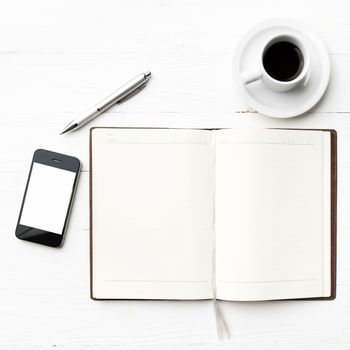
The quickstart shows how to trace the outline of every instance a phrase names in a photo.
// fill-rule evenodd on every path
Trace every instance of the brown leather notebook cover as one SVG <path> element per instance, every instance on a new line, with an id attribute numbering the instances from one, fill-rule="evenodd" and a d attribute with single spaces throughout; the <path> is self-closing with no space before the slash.
<path id="1" fill-rule="evenodd" d="M 331 295 L 329 299 L 336 299 L 336 275 L 337 253 L 337 134 L 335 130 L 330 130 L 331 136 L 331 279 L 332 283 L 331 290 Z"/>
<path id="2" fill-rule="evenodd" d="M 336 272 L 337 250 L 337 134 L 336 130 L 330 129 L 308 129 L 286 128 L 278 128 L 286 130 L 323 131 L 327 131 L 330 132 L 331 138 L 331 295 L 328 297 L 318 297 L 294 299 L 289 300 L 332 300 L 336 298 Z M 93 290 L 92 277 L 93 267 L 92 258 L 93 254 L 92 231 L 92 206 L 93 202 L 92 193 L 92 179 L 93 175 L 92 152 L 92 130 L 98 128 L 120 128 L 118 127 L 94 127 L 90 128 L 89 147 L 89 163 L 90 167 L 89 176 L 89 200 L 90 222 L 89 226 L 90 230 L 89 238 L 90 242 L 90 249 L 89 253 L 90 259 L 90 298 L 96 300 L 111 300 L 109 299 L 97 299 L 93 297 Z M 165 128 L 148 128 L 151 129 L 167 129 Z M 214 129 L 206 129 L 209 130 L 216 130 Z"/>

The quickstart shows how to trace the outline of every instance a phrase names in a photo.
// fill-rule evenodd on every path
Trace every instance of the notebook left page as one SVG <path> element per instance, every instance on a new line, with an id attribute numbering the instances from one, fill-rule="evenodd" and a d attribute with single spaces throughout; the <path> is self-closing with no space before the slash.
<path id="1" fill-rule="evenodd" d="M 92 255 L 91 259 L 92 297 L 98 299 L 212 299 L 213 204 L 213 144 L 211 131 L 200 130 L 104 128 L 96 128 L 91 130 L 91 243 Z"/>

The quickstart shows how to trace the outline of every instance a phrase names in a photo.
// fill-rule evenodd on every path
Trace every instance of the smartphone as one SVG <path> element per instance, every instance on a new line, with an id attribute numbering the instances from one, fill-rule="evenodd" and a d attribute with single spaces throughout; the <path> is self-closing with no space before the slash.
<path id="1" fill-rule="evenodd" d="M 38 149 L 34 153 L 26 186 L 16 228 L 16 237 L 20 239 L 37 243 L 53 247 L 58 247 L 62 246 L 76 189 L 80 168 L 80 161 L 74 157 L 42 149 Z"/>

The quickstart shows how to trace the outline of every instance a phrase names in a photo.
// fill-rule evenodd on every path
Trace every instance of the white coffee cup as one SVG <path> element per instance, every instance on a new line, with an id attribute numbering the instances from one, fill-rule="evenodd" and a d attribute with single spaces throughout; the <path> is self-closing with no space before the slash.
<path id="1" fill-rule="evenodd" d="M 261 50 L 258 54 L 259 58 L 258 66 L 240 73 L 243 84 L 248 84 L 260 80 L 269 88 L 274 91 L 281 92 L 285 92 L 307 84 L 308 79 L 310 75 L 310 56 L 309 51 L 301 35 L 293 34 L 283 34 L 283 33 L 273 37 L 266 41 Z M 291 43 L 299 49 L 302 55 L 301 59 L 302 61 L 302 67 L 299 73 L 290 80 L 278 80 L 272 77 L 265 69 L 263 60 L 266 52 L 271 46 L 280 42 L 284 42 Z"/>

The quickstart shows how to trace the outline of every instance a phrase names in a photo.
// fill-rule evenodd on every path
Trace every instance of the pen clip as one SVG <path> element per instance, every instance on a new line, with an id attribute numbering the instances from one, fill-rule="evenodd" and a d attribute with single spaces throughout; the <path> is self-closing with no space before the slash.
<path id="1" fill-rule="evenodd" d="M 135 95 L 146 86 L 147 81 L 146 81 L 136 89 L 133 92 L 126 96 L 121 99 L 122 100 L 117 101 L 117 104 L 123 103 L 124 102 Z"/>

